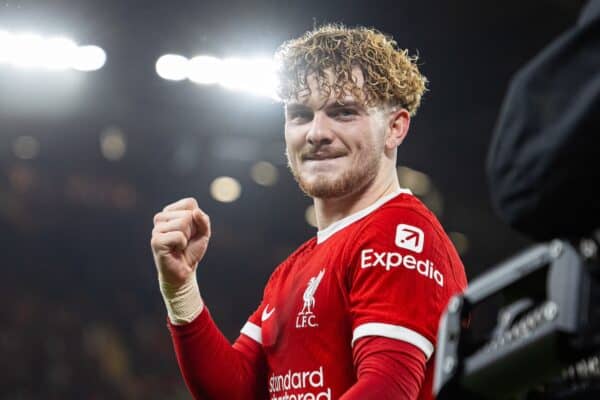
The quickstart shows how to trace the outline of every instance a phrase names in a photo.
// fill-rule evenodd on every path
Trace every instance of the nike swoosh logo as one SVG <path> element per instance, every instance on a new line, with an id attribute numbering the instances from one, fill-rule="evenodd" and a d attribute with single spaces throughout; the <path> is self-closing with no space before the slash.
<path id="1" fill-rule="evenodd" d="M 267 304 L 262 313 L 261 320 L 263 322 L 270 318 L 271 316 L 275 310 L 275 308 L 269 311 L 268 310 L 269 305 Z"/>

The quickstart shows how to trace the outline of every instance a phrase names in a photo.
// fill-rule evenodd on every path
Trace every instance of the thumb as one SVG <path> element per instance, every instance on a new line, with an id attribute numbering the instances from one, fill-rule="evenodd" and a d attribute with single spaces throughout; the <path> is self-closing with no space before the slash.
<path id="1" fill-rule="evenodd" d="M 196 230 L 196 234 L 192 237 L 190 239 L 185 250 L 185 257 L 189 262 L 191 267 L 194 268 L 195 264 L 199 262 L 203 257 L 206 251 L 210 237 L 210 222 L 208 216 L 199 210 L 197 209 L 193 211 L 192 215 Z"/>
<path id="2" fill-rule="evenodd" d="M 192 212 L 192 217 L 196 230 L 196 236 L 210 236 L 210 220 L 207 214 L 198 208 Z"/>

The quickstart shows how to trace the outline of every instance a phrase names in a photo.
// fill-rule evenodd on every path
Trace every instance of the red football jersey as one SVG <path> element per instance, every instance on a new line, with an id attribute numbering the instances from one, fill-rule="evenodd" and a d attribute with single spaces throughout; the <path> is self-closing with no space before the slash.
<path id="1" fill-rule="evenodd" d="M 336 222 L 305 243 L 277 267 L 267 283 L 261 304 L 240 331 L 262 345 L 269 367 L 267 384 L 271 399 L 285 400 L 308 399 L 337 399 L 357 381 L 353 364 L 352 345 L 365 336 L 380 336 L 405 341 L 419 348 L 428 358 L 425 380 L 419 398 L 431 398 L 433 366 L 432 354 L 435 348 L 439 319 L 451 296 L 465 290 L 467 283 L 463 265 L 454 247 L 435 216 L 407 189 L 381 199 L 365 209 Z"/>

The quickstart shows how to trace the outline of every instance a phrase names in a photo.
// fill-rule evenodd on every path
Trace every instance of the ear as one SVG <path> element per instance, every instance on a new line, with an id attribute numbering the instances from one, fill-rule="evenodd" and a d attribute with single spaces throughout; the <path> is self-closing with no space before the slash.
<path id="1" fill-rule="evenodd" d="M 410 115 L 408 111 L 404 108 L 400 108 L 400 109 L 393 111 L 390 115 L 388 122 L 388 134 L 385 141 L 385 145 L 387 149 L 391 150 L 397 148 L 402 143 L 408 132 L 410 124 Z"/>

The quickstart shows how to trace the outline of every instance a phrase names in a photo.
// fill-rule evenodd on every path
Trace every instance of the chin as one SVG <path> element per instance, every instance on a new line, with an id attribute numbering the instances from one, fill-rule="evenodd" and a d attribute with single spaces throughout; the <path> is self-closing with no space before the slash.
<path id="1" fill-rule="evenodd" d="M 345 174 L 336 178 L 333 178 L 321 175 L 310 179 L 304 179 L 301 177 L 297 180 L 302 191 L 312 198 L 336 198 L 345 196 L 357 190 L 361 186 L 359 182 L 349 178 Z"/>
<path id="2" fill-rule="evenodd" d="M 288 162 L 288 166 L 291 171 L 301 190 L 310 197 L 326 199 L 333 198 L 340 198 L 359 191 L 373 182 L 377 174 L 379 163 L 379 158 L 375 157 L 371 157 L 364 160 L 357 160 L 351 164 L 337 165 L 333 168 L 319 171 L 312 170 L 303 165 L 293 164 Z"/>

